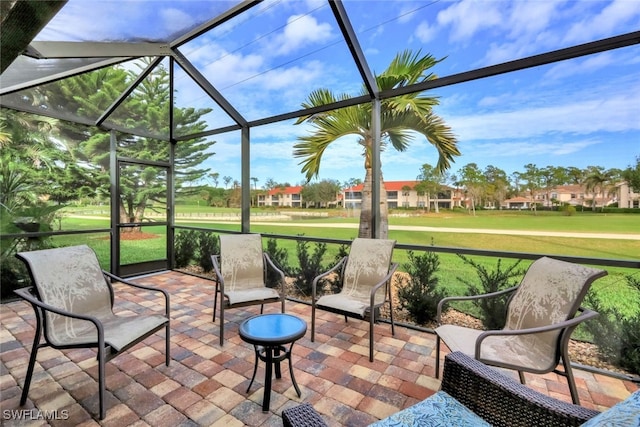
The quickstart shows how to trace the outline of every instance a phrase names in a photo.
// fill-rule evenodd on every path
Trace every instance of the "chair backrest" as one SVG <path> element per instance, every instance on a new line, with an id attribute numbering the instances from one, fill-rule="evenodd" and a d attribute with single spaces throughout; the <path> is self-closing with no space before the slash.
<path id="1" fill-rule="evenodd" d="M 546 326 L 573 318 L 578 310 L 592 282 L 598 278 L 605 276 L 608 272 L 577 264 L 554 259 L 547 257 L 542 257 L 531 264 L 525 275 L 509 303 L 505 329 L 515 330 L 519 329 Z M 556 346 L 558 337 L 563 331 L 558 330 L 536 336 L 536 345 Z"/>
<path id="2" fill-rule="evenodd" d="M 225 285 L 225 291 L 235 291 L 265 286 L 264 271 L 264 261 L 261 234 L 234 234 L 232 235 L 220 234 L 220 252 L 221 272 Z"/>
<path id="3" fill-rule="evenodd" d="M 15 255 L 27 265 L 33 283 L 42 302 L 71 313 L 89 315 L 101 318 L 105 318 L 112 315 L 112 304 L 113 300 L 112 289 L 106 280 L 94 251 L 86 245 L 23 252 Z M 86 321 L 68 318 L 48 311 L 45 320 L 45 334 L 52 342 L 63 343 L 73 336 L 75 327 L 86 326 Z"/>
<path id="4" fill-rule="evenodd" d="M 381 239 L 357 238 L 352 242 L 347 262 L 344 271 L 343 285 L 341 293 L 346 296 L 364 301 L 368 303 L 370 296 L 371 288 L 382 280 L 389 271 L 391 263 L 393 250 L 396 242 L 395 240 Z M 381 292 L 380 296 L 376 295 L 376 303 L 381 303 L 384 296 Z"/>

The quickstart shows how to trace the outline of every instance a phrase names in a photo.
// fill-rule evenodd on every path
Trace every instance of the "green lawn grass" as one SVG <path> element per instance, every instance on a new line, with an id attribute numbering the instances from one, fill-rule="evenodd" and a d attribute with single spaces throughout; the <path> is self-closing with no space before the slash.
<path id="1" fill-rule="evenodd" d="M 640 215 L 628 214 L 578 213 L 569 217 L 557 212 L 539 212 L 535 214 L 529 211 L 481 211 L 475 216 L 460 212 L 454 213 L 445 211 L 438 214 L 431 214 L 424 217 L 404 217 L 392 218 L 391 223 L 398 225 L 421 225 L 433 227 L 472 228 L 482 228 L 502 230 L 526 230 L 568 232 L 621 233 L 640 233 Z"/>
<path id="2" fill-rule="evenodd" d="M 575 256 L 612 259 L 640 259 L 640 240 L 599 239 L 505 235 L 427 231 L 410 231 L 390 230 L 389 237 L 403 244 L 430 245 L 503 251 Z M 570 216 L 547 212 L 535 214 L 527 212 L 481 211 L 475 216 L 462 212 L 443 211 L 439 214 L 420 216 L 390 216 L 390 225 L 420 225 L 432 227 L 496 229 L 503 230 L 515 229 L 520 230 L 625 233 L 640 233 L 640 219 L 638 215 L 586 213 L 580 213 Z M 311 218 L 288 221 L 289 227 L 273 223 L 251 224 L 251 231 L 256 233 L 295 236 L 299 235 L 350 240 L 357 236 L 357 228 L 313 227 L 308 225 L 323 223 L 358 224 L 358 217 L 337 215 L 328 218 Z M 640 302 L 626 284 L 625 275 L 640 273 L 636 270 L 609 267 L 607 276 L 595 282 L 592 288 L 611 306 L 615 306 L 628 316 L 639 311 Z M 459 278 L 475 282 L 477 274 L 456 255 L 440 253 L 441 265 L 440 270 L 441 284 L 451 296 L 465 294 L 466 287 Z M 133 263 L 151 259 L 163 259 L 166 253 L 164 227 L 145 227 L 145 232 L 156 233 L 158 237 L 134 242 L 127 242 L 123 254 L 123 263 Z M 108 264 L 109 240 L 103 235 L 76 235 L 55 237 L 56 244 L 67 245 L 90 239 L 90 244 L 98 253 L 103 264 Z M 84 217 L 63 217 L 62 228 L 69 230 L 104 228 L 109 226 L 108 218 L 100 219 Z M 200 220 L 191 222 L 180 220 L 178 225 L 237 231 L 241 230 L 238 222 L 205 222 Z M 287 249 L 291 266 L 297 265 L 295 240 L 278 239 L 278 246 Z M 177 206 L 178 213 L 199 214 L 209 213 L 212 209 L 194 206 Z M 408 260 L 406 250 L 395 249 L 394 261 L 399 262 L 401 271 Z M 330 244 L 324 261 L 329 266 L 338 252 L 338 245 Z M 473 257 L 486 266 L 494 266 L 498 259 L 491 257 Z M 237 210 L 217 208 L 215 212 L 219 214 L 229 213 L 237 214 Z M 531 263 L 524 260 L 520 265 L 525 268 Z M 505 259 L 503 263 L 508 264 L 516 261 Z"/>

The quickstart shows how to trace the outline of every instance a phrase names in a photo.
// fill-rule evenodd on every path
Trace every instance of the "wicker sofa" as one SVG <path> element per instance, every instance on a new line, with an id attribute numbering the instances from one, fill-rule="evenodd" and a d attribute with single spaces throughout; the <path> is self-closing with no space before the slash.
<path id="1" fill-rule="evenodd" d="M 589 427 L 602 425 L 629 426 L 640 426 L 640 391 L 635 392 L 632 396 L 605 412 L 600 412 L 569 403 L 563 402 L 533 390 L 496 370 L 460 352 L 454 352 L 445 356 L 444 371 L 441 390 L 425 400 L 377 422 L 371 425 L 376 427 L 431 426 L 453 425 L 458 426 L 578 426 Z M 285 426 L 322 426 L 326 425 L 322 418 L 308 403 L 283 411 L 283 422 Z"/>
<path id="2" fill-rule="evenodd" d="M 579 426 L 588 427 L 605 425 L 618 426 L 640 426 L 640 391 L 636 392 L 625 401 L 602 413 L 576 405 L 557 400 L 527 387 L 484 364 L 460 352 L 453 352 L 445 357 L 444 372 L 441 390 L 427 399 L 374 424 L 375 427 L 386 427 L 446 425 L 469 426 L 487 425 L 496 426 Z"/>

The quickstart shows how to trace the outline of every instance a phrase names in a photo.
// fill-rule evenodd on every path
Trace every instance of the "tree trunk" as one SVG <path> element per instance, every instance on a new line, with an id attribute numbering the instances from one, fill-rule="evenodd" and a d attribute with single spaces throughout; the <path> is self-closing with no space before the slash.
<path id="1" fill-rule="evenodd" d="M 372 178 L 372 171 L 370 167 L 366 167 L 366 173 L 362 193 L 359 232 L 358 237 L 363 238 L 373 238 L 372 231 L 373 214 L 372 205 L 372 191 L 373 187 Z M 388 208 L 386 191 L 381 174 L 380 191 L 380 224 L 379 237 L 382 239 L 388 239 Z"/>
<path id="2" fill-rule="evenodd" d="M 140 218 L 133 217 L 124 207 L 122 202 L 119 209 L 120 224 L 125 223 L 140 222 Z M 121 232 L 126 233 L 140 232 L 141 228 L 138 226 L 134 227 L 129 227 L 121 228 Z"/>

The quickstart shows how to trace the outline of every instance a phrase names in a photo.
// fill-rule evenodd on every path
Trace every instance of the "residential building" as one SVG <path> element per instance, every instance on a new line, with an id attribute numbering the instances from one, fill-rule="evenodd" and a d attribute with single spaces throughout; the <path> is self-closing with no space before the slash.
<path id="1" fill-rule="evenodd" d="M 616 185 L 616 200 L 618 203 L 618 207 L 623 208 L 640 208 L 640 194 L 633 191 L 629 184 L 625 181 L 620 183 Z"/>
<path id="2" fill-rule="evenodd" d="M 420 208 L 429 209 L 437 207 L 440 209 L 448 209 L 462 206 L 462 192 L 458 189 L 447 186 L 442 186 L 441 191 L 437 194 L 426 194 L 420 193 L 414 188 L 421 181 L 384 181 L 387 197 L 388 209 L 403 208 Z M 350 209 L 361 209 L 363 183 L 343 190 L 342 195 L 344 202 L 344 207 Z"/>
<path id="3" fill-rule="evenodd" d="M 529 191 L 520 196 L 507 199 L 501 204 L 502 208 L 511 209 L 525 209 L 530 208 L 532 203 L 536 203 L 540 206 L 547 207 L 557 206 L 567 204 L 574 206 L 590 206 L 595 202 L 596 207 L 609 206 L 618 202 L 618 207 L 633 208 L 638 208 L 640 201 L 640 194 L 634 193 L 626 182 L 620 182 L 614 186 L 602 191 L 598 190 L 598 194 L 595 194 L 591 191 L 587 191 L 585 185 L 564 185 L 555 187 L 548 190 L 543 189 L 536 192 L 533 198 Z"/>
<path id="4" fill-rule="evenodd" d="M 504 200 L 501 207 L 505 209 L 529 209 L 531 206 L 531 199 L 526 197 L 518 196 Z"/>
<path id="5" fill-rule="evenodd" d="M 304 207 L 301 193 L 303 186 L 288 186 L 286 187 L 278 187 L 267 191 L 266 194 L 262 194 L 258 195 L 258 206 L 263 207 L 271 206 L 272 207 L 286 207 L 299 208 Z"/>
<path id="6" fill-rule="evenodd" d="M 414 187 L 421 181 L 385 181 L 389 209 L 402 208 L 413 208 L 434 209 L 437 203 L 439 209 L 449 209 L 453 207 L 468 207 L 468 202 L 464 194 L 464 190 L 443 185 L 438 195 L 430 195 L 427 206 L 427 195 L 417 192 Z M 563 185 L 547 190 L 539 190 L 532 199 L 530 192 L 504 200 L 501 204 L 501 209 L 529 209 L 533 203 L 546 207 L 557 206 L 567 204 L 575 206 L 591 206 L 594 200 L 594 192 L 588 192 L 583 185 Z M 302 208 L 307 207 L 301 195 L 303 186 L 276 187 L 263 194 L 258 195 L 258 207 L 283 207 Z M 631 208 L 640 208 L 640 194 L 634 192 L 626 182 L 621 182 L 609 191 L 600 192 L 595 197 L 596 207 L 608 206 L 618 202 L 618 207 Z M 329 205 L 343 206 L 348 209 L 360 209 L 361 205 L 363 184 L 344 189 L 337 197 L 336 202 Z"/>

